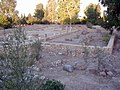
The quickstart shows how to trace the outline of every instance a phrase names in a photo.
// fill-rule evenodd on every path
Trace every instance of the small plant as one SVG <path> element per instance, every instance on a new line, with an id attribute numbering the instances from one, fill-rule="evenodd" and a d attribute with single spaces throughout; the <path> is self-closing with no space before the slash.
<path id="1" fill-rule="evenodd" d="M 103 52 L 105 51 L 103 51 L 99 48 L 96 47 L 94 51 L 94 55 L 95 57 L 93 58 L 96 58 L 98 63 L 97 67 L 98 66 L 97 68 L 98 72 L 102 71 L 103 69 L 103 65 L 105 61 L 104 62 L 104 58 L 106 54 Z"/>
<path id="2" fill-rule="evenodd" d="M 108 33 L 106 34 L 105 34 L 101 37 L 103 37 L 103 40 L 107 45 L 110 39 L 110 35 Z"/>
<path id="3" fill-rule="evenodd" d="M 40 40 L 39 39 L 37 40 L 31 45 L 32 51 L 31 51 L 36 60 L 37 60 L 38 62 L 41 57 L 42 48 L 41 44 L 42 44 Z"/>
<path id="4" fill-rule="evenodd" d="M 54 80 L 48 80 L 44 83 L 46 84 L 43 84 L 42 90 L 64 90 L 64 85 L 59 81 L 52 79 Z"/>
<path id="5" fill-rule="evenodd" d="M 83 57 L 85 64 L 85 69 L 87 73 L 88 64 L 89 52 L 89 48 L 88 50 L 87 46 L 89 43 L 87 38 L 85 36 L 84 38 L 81 42 L 83 46 L 83 50 L 82 54 L 83 52 Z"/>

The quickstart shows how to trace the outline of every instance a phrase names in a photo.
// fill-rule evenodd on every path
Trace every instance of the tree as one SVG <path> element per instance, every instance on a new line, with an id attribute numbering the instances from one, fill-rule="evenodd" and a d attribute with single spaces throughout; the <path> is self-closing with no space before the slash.
<path id="1" fill-rule="evenodd" d="M 98 19 L 99 17 L 100 19 L 100 11 L 97 11 L 100 9 L 96 8 L 99 6 L 95 4 L 93 4 L 92 3 L 88 5 L 84 11 L 85 15 L 87 16 L 87 20 L 92 23 L 95 24 L 95 23 Z"/>
<path id="2" fill-rule="evenodd" d="M 51 23 L 55 22 L 56 18 L 57 19 L 56 9 L 57 5 L 56 0 L 49 0 L 46 7 L 45 14 L 45 19 L 50 22 L 53 22 Z"/>
<path id="3" fill-rule="evenodd" d="M 11 27 L 10 22 L 8 20 L 7 16 L 0 14 L 0 26 L 3 26 L 1 27 L 6 28 Z"/>
<path id="4" fill-rule="evenodd" d="M 19 24 L 27 24 L 27 20 L 26 22 L 27 19 L 25 15 L 26 14 L 22 15 L 22 13 L 19 21 Z"/>
<path id="5" fill-rule="evenodd" d="M 17 4 L 16 0 L 1 0 L 0 5 L 0 12 L 5 15 L 10 16 L 12 16 L 14 14 L 16 5 Z"/>
<path id="6" fill-rule="evenodd" d="M 0 15 L 2 17 L 5 17 L 1 19 L 2 21 L 1 22 L 3 22 L 3 23 L 1 23 L 1 26 L 3 26 L 4 28 L 10 28 L 13 24 L 17 24 L 17 21 L 18 21 L 18 13 L 16 13 L 17 11 L 15 10 L 15 7 L 16 7 L 17 3 L 16 0 L 2 0 L 0 1 Z M 8 23 L 6 23 L 5 21 L 8 21 Z M 6 17 L 6 18 L 5 18 Z"/>
<path id="7" fill-rule="evenodd" d="M 107 18 L 106 17 L 106 22 L 104 22 L 108 25 L 106 25 L 107 27 L 105 28 L 110 29 L 114 26 L 118 27 L 119 25 L 120 27 L 120 0 L 99 0 L 101 3 L 102 4 L 105 6 L 107 6 L 106 16 Z"/>
<path id="8" fill-rule="evenodd" d="M 0 5 L 0 14 L 5 15 L 8 17 L 11 17 L 13 20 L 13 16 L 15 12 L 15 8 L 17 4 L 16 0 L 1 0 Z"/>
<path id="9" fill-rule="evenodd" d="M 43 19 L 44 15 L 44 11 L 43 4 L 41 3 L 37 5 L 36 4 L 36 8 L 35 11 L 34 16 L 38 18 L 36 19 L 39 19 L 41 21 Z"/>
<path id="10" fill-rule="evenodd" d="M 74 21 L 78 18 L 78 14 L 80 9 L 80 0 L 59 0 L 58 3 L 58 8 L 59 6 L 58 11 L 58 20 L 59 22 L 64 24 L 65 22 L 65 24 L 68 23 L 74 23 Z"/>
<path id="11" fill-rule="evenodd" d="M 18 17 L 19 11 L 16 10 L 12 17 L 13 19 L 13 24 L 18 25 L 19 23 L 19 15 Z"/>
<path id="12" fill-rule="evenodd" d="M 31 24 L 31 26 L 34 22 L 35 21 L 33 16 L 30 14 L 28 14 L 27 20 L 27 24 Z"/>

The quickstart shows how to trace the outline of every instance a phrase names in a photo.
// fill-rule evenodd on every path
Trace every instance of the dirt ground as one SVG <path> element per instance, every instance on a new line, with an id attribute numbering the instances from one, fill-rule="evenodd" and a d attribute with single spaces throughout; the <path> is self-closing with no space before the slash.
<path id="1" fill-rule="evenodd" d="M 87 71 L 87 72 L 84 70 L 74 70 L 74 71 L 70 73 L 63 70 L 63 66 L 66 64 L 70 65 L 74 65 L 76 61 L 77 62 L 81 62 L 84 61 L 83 58 L 69 57 L 62 55 L 57 55 L 53 53 L 44 53 L 45 57 L 44 55 L 43 58 L 37 63 L 38 67 L 40 67 L 42 69 L 42 73 L 46 78 L 60 80 L 65 86 L 65 90 L 120 90 L 119 86 L 118 85 L 120 84 L 113 82 L 113 78 L 120 78 L 119 76 L 120 76 L 119 74 L 116 75 L 112 77 L 106 77 L 98 76 L 94 74 Z M 120 69 L 120 62 L 119 60 L 120 58 L 114 53 L 113 52 L 113 56 L 110 56 L 116 58 L 116 59 L 112 61 L 116 61 L 114 62 L 114 66 L 116 69 Z M 56 61 L 60 61 L 58 60 L 62 60 L 62 62 L 55 63 Z M 118 52 L 116 52 L 117 54 L 118 56 Z M 114 55 L 115 54 L 115 57 Z M 92 61 L 92 58 L 91 59 Z"/>
<path id="2" fill-rule="evenodd" d="M 72 72 L 71 73 L 64 70 L 63 69 L 64 65 L 66 64 L 74 66 L 77 63 L 81 63 L 85 61 L 83 57 L 79 57 L 65 56 L 64 54 L 51 52 L 42 52 L 42 57 L 38 62 L 37 60 L 36 64 L 41 70 L 41 72 L 46 78 L 60 80 L 65 86 L 65 90 L 120 90 L 120 32 L 118 32 L 117 35 L 114 48 L 113 53 L 112 55 L 108 55 L 106 56 L 107 58 L 105 59 L 109 60 L 109 61 L 116 72 L 111 76 L 100 76 L 87 70 L 82 70 L 76 69 Z M 97 60 L 93 58 L 88 58 L 88 63 L 94 62 Z M 88 65 L 88 66 L 92 68 L 92 65 Z M 95 65 L 94 63 L 93 66 Z M 35 26 L 34 28 L 36 28 Z M 44 28 L 46 28 L 45 26 Z"/>
<path id="3" fill-rule="evenodd" d="M 106 56 L 107 58 L 105 59 L 109 60 L 109 61 L 116 72 L 111 76 L 102 76 L 96 75 L 96 74 L 89 71 L 83 70 L 78 70 L 76 69 L 72 72 L 71 73 L 63 70 L 64 65 L 66 64 L 71 65 L 75 65 L 76 61 L 78 63 L 84 62 L 84 58 L 82 57 L 72 57 L 59 54 L 59 53 L 57 54 L 53 52 L 43 52 L 42 57 L 37 63 L 37 66 L 41 68 L 42 69 L 42 73 L 46 78 L 60 80 L 65 86 L 65 90 L 120 90 L 120 58 L 120 37 L 120 33 L 117 33 L 117 35 L 113 52 L 113 54 L 111 55 Z M 89 62 L 95 61 L 95 59 L 93 58 L 89 58 L 88 61 Z"/>

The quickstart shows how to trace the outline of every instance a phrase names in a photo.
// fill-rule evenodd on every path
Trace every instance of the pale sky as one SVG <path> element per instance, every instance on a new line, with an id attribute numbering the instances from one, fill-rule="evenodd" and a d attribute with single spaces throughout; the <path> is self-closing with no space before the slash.
<path id="1" fill-rule="evenodd" d="M 42 3 L 44 6 L 45 7 L 48 0 L 15 0 L 17 1 L 17 5 L 16 10 L 18 10 L 20 14 L 23 14 L 28 15 L 30 13 L 33 15 L 35 9 L 37 4 Z M 84 11 L 85 7 L 91 3 L 93 3 L 98 4 L 98 0 L 80 0 L 81 5 L 80 6 L 80 16 L 83 16 L 84 15 Z"/>
<path id="2" fill-rule="evenodd" d="M 20 14 L 23 14 L 28 15 L 30 13 L 33 15 L 35 9 L 37 4 L 41 3 L 45 6 L 48 0 L 15 0 L 17 1 L 17 5 L 16 10 L 18 10 Z"/>

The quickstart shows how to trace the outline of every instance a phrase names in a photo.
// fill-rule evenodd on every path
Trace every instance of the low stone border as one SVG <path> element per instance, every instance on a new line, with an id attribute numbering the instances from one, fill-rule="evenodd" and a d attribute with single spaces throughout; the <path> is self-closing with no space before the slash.
<path id="1" fill-rule="evenodd" d="M 50 41 L 57 38 L 67 35 L 69 35 L 73 33 L 80 32 L 78 31 L 83 30 L 82 26 L 80 29 L 81 30 L 77 30 L 69 31 L 69 30 L 64 33 L 60 33 L 60 34 L 49 37 L 48 37 L 43 41 Z M 85 27 L 84 25 L 83 27 Z"/>
<path id="2" fill-rule="evenodd" d="M 55 43 L 51 42 L 53 43 L 47 42 L 43 42 L 42 47 L 43 45 L 44 51 L 51 52 L 51 51 L 57 53 L 64 53 L 66 55 L 79 56 L 83 54 L 84 53 L 84 49 L 87 48 L 91 54 L 95 51 L 95 49 L 99 48 L 100 49 L 103 51 L 104 51 L 104 53 L 108 54 L 112 54 L 113 50 L 114 43 L 115 39 L 115 35 L 116 31 L 115 30 L 109 41 L 108 45 L 103 47 L 97 46 L 88 46 L 78 45 L 63 43 Z M 74 31 L 67 33 L 62 34 L 57 36 L 57 35 L 54 37 L 49 38 L 52 39 L 57 38 L 62 36 L 71 34 L 72 33 L 78 32 L 79 30 L 75 31 Z M 3 46 L 0 46 L 0 50 L 2 47 Z"/>
<path id="3" fill-rule="evenodd" d="M 69 54 L 73 56 L 79 56 L 84 53 L 84 49 L 87 48 L 87 51 L 88 49 L 90 53 L 91 51 L 91 55 L 94 51 L 94 50 L 98 49 L 97 48 L 101 50 L 105 53 L 108 54 L 112 54 L 114 44 L 115 38 L 115 34 L 113 34 L 110 39 L 107 46 L 102 47 L 98 46 L 88 46 L 78 45 L 63 43 L 56 43 L 44 42 L 43 45 L 45 51 L 59 53 L 60 52 L 61 53 L 65 53 L 63 54 L 69 55 Z"/>
<path id="4" fill-rule="evenodd" d="M 112 35 L 106 48 L 109 48 L 109 53 L 112 54 L 114 45 L 115 37 L 115 35 Z"/>
<path id="5" fill-rule="evenodd" d="M 52 36 L 47 38 L 46 41 L 49 41 L 63 36 L 72 34 L 73 33 L 79 32 L 79 30 L 76 31 L 68 32 L 57 35 Z"/>

